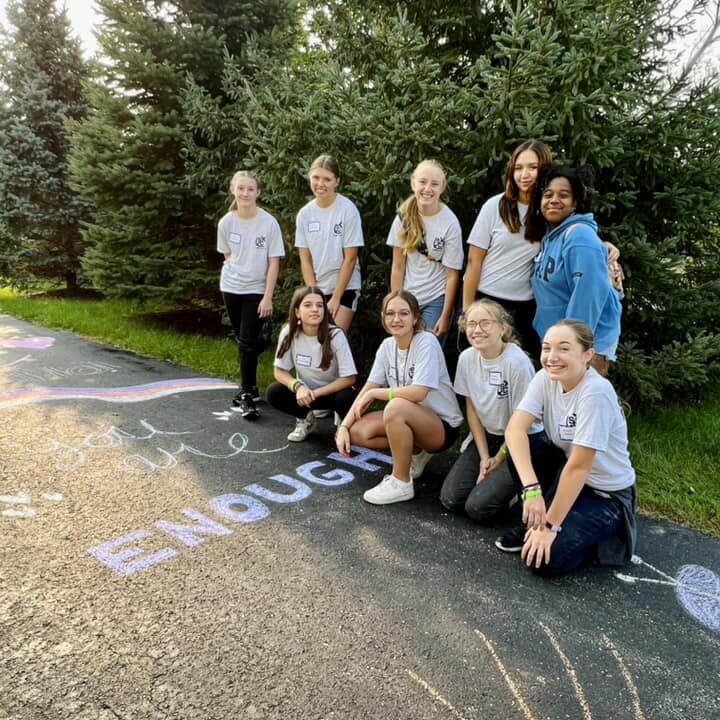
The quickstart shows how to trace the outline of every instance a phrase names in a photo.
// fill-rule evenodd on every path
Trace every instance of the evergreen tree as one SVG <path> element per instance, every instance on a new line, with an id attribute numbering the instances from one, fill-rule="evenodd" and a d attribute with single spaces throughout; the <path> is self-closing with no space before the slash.
<path id="1" fill-rule="evenodd" d="M 78 283 L 79 260 L 83 247 L 79 224 L 89 208 L 69 187 L 67 164 L 69 145 L 64 123 L 67 118 L 82 118 L 86 107 L 82 91 L 82 81 L 87 72 L 78 41 L 71 36 L 66 10 L 58 11 L 53 0 L 12 0 L 7 7 L 9 26 L 2 37 L 0 77 L 0 276 L 22 287 L 39 280 L 64 281 L 69 289 Z"/>
<path id="2" fill-rule="evenodd" d="M 185 0 L 181 2 L 160 2 L 156 0 L 98 0 L 104 18 L 97 37 L 106 61 L 89 91 L 92 109 L 87 118 L 73 126 L 74 149 L 70 163 L 74 181 L 81 194 L 98 209 L 83 233 L 89 246 L 82 265 L 95 285 L 109 295 L 192 300 L 215 292 L 218 265 L 211 214 L 206 200 L 187 184 L 182 148 L 187 143 L 185 118 L 180 98 L 188 76 L 208 92 L 219 93 L 225 57 L 234 57 L 241 66 L 249 39 L 267 52 L 282 52 L 292 41 L 295 16 L 294 5 L 286 0 L 249 1 Z"/>
<path id="3" fill-rule="evenodd" d="M 719 289 L 718 219 L 720 215 L 720 118 L 716 77 L 695 81 L 663 49 L 690 30 L 706 0 L 698 0 L 687 15 L 677 20 L 667 0 L 618 3 L 613 0 L 526 0 L 516 3 L 400 3 L 378 1 L 370 6 L 357 0 L 330 0 L 310 18 L 312 31 L 307 46 L 290 67 L 256 56 L 259 72 L 251 82 L 227 62 L 224 91 L 235 103 L 224 107 L 196 86 L 185 100 L 195 131 L 216 145 L 212 153 L 194 155 L 196 177 L 224 176 L 223 160 L 231 155 L 229 129 L 246 144 L 245 164 L 261 171 L 266 199 L 282 210 L 287 228 L 308 194 L 304 173 L 313 157 L 323 151 L 337 154 L 343 169 L 343 188 L 361 208 L 366 236 L 364 299 L 369 308 L 387 286 L 389 271 L 385 239 L 397 202 L 407 194 L 410 170 L 422 157 L 435 157 L 449 169 L 449 201 L 467 232 L 482 202 L 501 189 L 504 168 L 513 147 L 530 136 L 548 141 L 560 160 L 593 164 L 597 170 L 598 213 L 602 236 L 620 246 L 628 278 L 620 358 L 614 378 L 625 398 L 650 404 L 670 395 L 695 394 L 720 371 Z"/>

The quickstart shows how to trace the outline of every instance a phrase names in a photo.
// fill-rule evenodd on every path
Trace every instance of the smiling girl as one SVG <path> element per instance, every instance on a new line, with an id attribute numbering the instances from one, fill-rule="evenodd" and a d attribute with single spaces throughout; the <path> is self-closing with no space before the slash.
<path id="1" fill-rule="evenodd" d="M 450 380 L 442 350 L 435 335 L 424 330 L 418 302 L 412 294 L 404 290 L 395 290 L 383 299 L 381 318 L 384 327 L 390 336 L 384 340 L 377 352 L 368 380 L 337 430 L 336 441 L 338 451 L 347 456 L 354 445 L 377 449 L 390 449 L 393 462 L 392 471 L 375 487 L 365 492 L 364 499 L 371 504 L 386 504 L 410 500 L 414 497 L 414 480 L 421 476 L 431 454 L 450 448 L 457 438 L 462 418 Z M 367 412 L 374 401 L 387 402 L 382 411 Z"/>
<path id="2" fill-rule="evenodd" d="M 355 205 L 347 198 L 337 192 L 340 179 L 340 170 L 337 160 L 329 155 L 321 155 L 311 165 L 308 176 L 314 198 L 299 211 L 296 220 L 295 246 L 299 252 L 303 280 L 307 286 L 320 288 L 327 301 L 327 307 L 331 318 L 337 326 L 348 331 L 357 307 L 361 284 L 360 267 L 358 259 L 359 250 L 364 244 L 360 215 Z"/>
<path id="3" fill-rule="evenodd" d="M 411 177 L 411 187 L 413 194 L 402 203 L 390 229 L 387 244 L 393 248 L 390 290 L 404 289 L 414 294 L 419 304 L 425 326 L 433 332 L 443 344 L 452 323 L 463 259 L 461 228 L 457 217 L 440 199 L 446 188 L 446 177 L 443 168 L 434 160 L 424 160 L 415 169 Z"/>
<path id="4" fill-rule="evenodd" d="M 274 407 L 296 418 L 296 427 L 288 436 L 288 440 L 295 442 L 302 441 L 317 428 L 312 409 L 323 409 L 336 412 L 341 418 L 347 413 L 355 398 L 354 384 L 357 371 L 345 333 L 339 328 L 329 325 L 327 308 L 323 294 L 317 287 L 301 287 L 295 291 L 290 304 L 288 322 L 281 330 L 274 366 L 275 382 L 268 387 L 266 394 L 267 401 Z M 290 373 L 294 368 L 295 376 Z"/>
<path id="5" fill-rule="evenodd" d="M 440 499 L 443 506 L 452 511 L 465 510 L 468 516 L 479 522 L 490 522 L 508 507 L 519 488 L 519 479 L 505 446 L 505 428 L 535 373 L 532 362 L 515 342 L 510 314 L 493 300 L 482 299 L 471 304 L 461 322 L 470 345 L 459 357 L 454 386 L 455 392 L 466 397 L 466 413 L 473 440 L 458 458 L 448 474 L 442 487 Z M 542 423 L 533 423 L 529 430 L 535 467 L 543 467 L 546 446 Z"/>
<path id="6" fill-rule="evenodd" d="M 521 556 L 527 565 L 548 574 L 568 572 L 587 560 L 598 559 L 602 564 L 622 565 L 633 555 L 636 540 L 635 509 L 635 473 L 628 454 L 627 425 L 612 384 L 589 366 L 594 354 L 592 332 L 585 324 L 572 320 L 562 320 L 549 327 L 544 337 L 541 357 L 543 369 L 536 374 L 507 427 L 505 437 L 524 488 L 523 520 L 528 525 Z M 527 432 L 538 421 L 542 421 L 550 441 L 563 452 L 556 486 L 547 491 L 541 489 L 531 463 Z"/>
<path id="7" fill-rule="evenodd" d="M 577 169 L 558 165 L 552 167 L 542 175 L 537 188 L 540 212 L 547 225 L 547 231 L 542 240 L 540 252 L 536 259 L 532 282 L 537 304 L 534 326 L 539 336 L 543 336 L 549 327 L 560 319 L 569 318 L 581 321 L 589 326 L 595 337 L 594 367 L 605 376 L 610 362 L 615 360 L 620 331 L 621 305 L 619 293 L 612 286 L 608 272 L 608 248 L 601 241 L 597 232 L 597 224 L 590 210 L 590 192 L 582 173 Z"/>
<path id="8" fill-rule="evenodd" d="M 539 140 L 528 140 L 514 149 L 506 169 L 504 192 L 490 198 L 482 207 L 468 239 L 468 262 L 463 282 L 463 307 L 465 311 L 476 298 L 487 297 L 496 301 L 510 312 L 524 349 L 537 359 L 539 355 L 540 341 L 532 326 L 535 311 L 535 302 L 531 285 L 534 258 L 538 251 L 542 229 L 539 233 L 531 222 L 526 228 L 526 220 L 535 218 L 534 190 L 538 175 L 551 164 L 551 149 Z"/>
<path id="9" fill-rule="evenodd" d="M 280 227 L 275 218 L 256 204 L 261 190 L 257 177 L 253 172 L 239 171 L 232 177 L 229 190 L 234 199 L 228 212 L 219 222 L 217 233 L 217 249 L 225 258 L 220 278 L 220 287 L 238 348 L 241 378 L 240 389 L 233 401 L 233 406 L 248 420 L 255 420 L 259 415 L 254 402 L 258 397 L 257 378 L 258 351 L 257 340 L 262 321 L 273 313 L 272 299 L 278 275 L 280 258 L 284 256 L 284 246 Z"/>

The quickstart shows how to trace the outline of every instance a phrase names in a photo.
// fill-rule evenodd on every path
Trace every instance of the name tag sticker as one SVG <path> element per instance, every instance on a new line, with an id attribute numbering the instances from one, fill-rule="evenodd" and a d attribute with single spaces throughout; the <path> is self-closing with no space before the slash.
<path id="1" fill-rule="evenodd" d="M 488 384 L 492 386 L 501 386 L 503 382 L 502 371 L 498 370 L 489 370 L 489 377 Z"/>
<path id="2" fill-rule="evenodd" d="M 311 356 L 301 354 L 297 354 L 295 360 L 296 366 L 305 367 L 311 367 L 312 361 Z"/>
<path id="3" fill-rule="evenodd" d="M 230 242 L 233 243 L 241 243 L 242 241 L 242 235 L 238 233 L 231 232 L 229 238 Z"/>
<path id="4" fill-rule="evenodd" d="M 564 441 L 570 441 L 574 440 L 575 427 L 566 425 L 559 425 L 558 427 L 560 439 Z"/>
<path id="5" fill-rule="evenodd" d="M 307 229 L 308 233 L 319 233 L 321 230 L 321 223 L 318 221 L 313 221 L 308 223 Z"/>

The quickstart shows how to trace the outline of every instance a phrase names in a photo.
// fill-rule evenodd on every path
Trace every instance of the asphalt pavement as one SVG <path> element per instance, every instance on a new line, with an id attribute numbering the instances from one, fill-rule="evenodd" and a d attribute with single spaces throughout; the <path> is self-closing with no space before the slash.
<path id="1" fill-rule="evenodd" d="M 720 544 L 702 533 L 641 516 L 637 562 L 623 569 L 592 567 L 551 581 L 533 576 L 516 557 L 497 552 L 493 541 L 506 527 L 484 528 L 440 508 L 437 492 L 454 457 L 447 453 L 433 457 L 412 502 L 383 507 L 367 506 L 360 496 L 388 471 L 388 456 L 359 449 L 349 460 L 334 453 L 330 419 L 306 443 L 287 443 L 292 421 L 260 403 L 261 419 L 252 424 L 230 410 L 234 384 L 2 315 L 0 327 L 0 718 L 83 720 L 377 719 L 408 720 L 659 719 L 708 720 L 720 717 Z"/>

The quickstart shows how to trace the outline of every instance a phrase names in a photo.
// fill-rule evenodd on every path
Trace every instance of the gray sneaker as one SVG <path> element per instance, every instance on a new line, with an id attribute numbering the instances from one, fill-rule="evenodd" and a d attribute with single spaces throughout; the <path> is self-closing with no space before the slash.
<path id="1" fill-rule="evenodd" d="M 296 424 L 295 428 L 287 437 L 288 440 L 294 442 L 301 442 L 305 440 L 309 434 L 315 431 L 317 424 L 313 412 L 309 411 L 306 418 L 300 418 L 296 419 Z"/>

